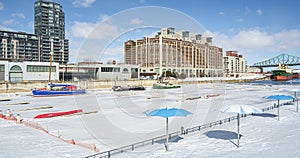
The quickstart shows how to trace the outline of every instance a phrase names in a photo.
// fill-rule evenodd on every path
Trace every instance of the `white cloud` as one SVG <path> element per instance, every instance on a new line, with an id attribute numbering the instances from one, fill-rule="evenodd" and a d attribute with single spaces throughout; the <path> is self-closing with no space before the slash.
<path id="1" fill-rule="evenodd" d="M 300 49 L 300 30 L 284 30 L 280 32 L 279 32 L 274 35 L 274 40 L 278 46 L 278 49 L 282 51 L 288 51 L 294 49 Z"/>
<path id="2" fill-rule="evenodd" d="M 22 13 L 14 13 L 13 12 L 12 17 L 16 17 L 21 19 L 25 19 L 26 18 L 24 14 Z"/>
<path id="3" fill-rule="evenodd" d="M 3 3 L 0 2 L 0 11 L 4 9 L 4 7 Z"/>
<path id="4" fill-rule="evenodd" d="M 138 18 L 135 18 L 130 20 L 130 24 L 135 25 L 140 25 L 142 22 L 142 20 Z"/>
<path id="5" fill-rule="evenodd" d="M 107 21 L 109 20 L 110 16 L 106 14 L 102 14 L 100 17 L 99 22 L 98 23 L 102 22 Z"/>
<path id="6" fill-rule="evenodd" d="M 214 38 L 216 45 L 222 48 L 224 52 L 228 50 L 236 50 L 245 55 L 252 56 L 262 56 L 261 52 L 266 53 L 282 53 L 295 54 L 300 48 L 300 30 L 285 30 L 272 34 L 268 33 L 264 31 L 259 28 L 251 28 L 253 29 L 242 30 L 236 34 L 231 36 L 224 34 L 210 32 L 209 34 Z M 253 58 L 248 60 L 254 60 Z"/>
<path id="7" fill-rule="evenodd" d="M 145 0 L 139 0 L 140 3 L 145 3 Z"/>
<path id="8" fill-rule="evenodd" d="M 264 59 L 268 59 L 277 55 L 281 53 L 286 53 L 292 55 L 298 56 L 298 51 L 300 48 L 300 30 L 283 30 L 276 33 L 271 34 L 264 31 L 259 28 L 254 28 L 250 29 L 242 30 L 237 33 L 233 35 L 229 35 L 221 33 L 216 33 L 210 32 L 209 35 L 213 37 L 215 45 L 219 47 L 223 48 L 223 52 L 230 50 L 236 50 L 240 54 L 244 55 L 246 59 L 248 64 L 251 65 Z"/>
<path id="9" fill-rule="evenodd" d="M 4 8 L 3 2 L 2 4 L 0 1 L 0 10 L 3 10 Z"/>
<path id="10" fill-rule="evenodd" d="M 5 25 L 17 24 L 20 23 L 16 20 L 14 19 L 10 19 L 8 20 L 4 20 L 2 23 Z"/>
<path id="11" fill-rule="evenodd" d="M 91 31 L 95 28 L 96 24 L 84 22 L 81 22 L 75 21 L 71 28 L 72 32 L 72 35 L 75 37 L 82 37 L 87 38 L 87 37 Z"/>
<path id="12" fill-rule="evenodd" d="M 233 39 L 233 40 L 238 47 L 247 49 L 260 48 L 265 48 L 270 46 L 273 45 L 273 38 L 272 36 L 267 34 L 267 33 L 255 28 L 256 29 L 248 30 L 244 30 L 238 33 Z"/>
<path id="13" fill-rule="evenodd" d="M 260 9 L 256 10 L 256 12 L 258 15 L 262 15 L 263 13 L 264 12 Z"/>
<path id="14" fill-rule="evenodd" d="M 30 21 L 27 23 L 28 29 L 29 27 L 32 31 L 33 33 L 34 31 L 33 32 L 34 28 L 34 21 Z"/>
<path id="15" fill-rule="evenodd" d="M 239 18 L 235 20 L 238 22 L 244 22 L 244 19 L 243 18 Z"/>
<path id="16" fill-rule="evenodd" d="M 245 8 L 245 15 L 248 15 L 251 11 L 249 7 L 247 5 Z"/>
<path id="17" fill-rule="evenodd" d="M 90 39 L 98 39 L 113 38 L 118 32 L 118 27 L 107 23 L 101 23 L 99 24 L 95 23 L 81 22 L 75 21 L 75 22 L 71 29 L 72 31 L 72 35 L 75 37 Z"/>
<path id="18" fill-rule="evenodd" d="M 73 1 L 72 5 L 75 7 L 81 7 L 86 8 L 91 6 L 96 0 L 77 0 Z"/>
<path id="19" fill-rule="evenodd" d="M 106 55 L 112 56 L 116 56 L 120 57 L 123 56 L 123 47 L 121 46 L 117 46 L 115 47 L 110 47 L 104 50 L 103 54 Z"/>
<path id="20" fill-rule="evenodd" d="M 222 12 L 219 12 L 219 15 L 224 15 L 226 13 Z"/>
<path id="21" fill-rule="evenodd" d="M 4 26 L 0 25 L 0 30 L 12 31 L 16 31 L 12 29 Z"/>

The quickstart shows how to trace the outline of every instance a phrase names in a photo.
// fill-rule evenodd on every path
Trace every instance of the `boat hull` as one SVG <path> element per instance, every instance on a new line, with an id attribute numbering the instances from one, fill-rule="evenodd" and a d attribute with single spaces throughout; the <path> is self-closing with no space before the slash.
<path id="1" fill-rule="evenodd" d="M 155 89 L 168 89 L 179 88 L 182 86 L 178 85 L 172 85 L 158 84 L 153 84 L 152 88 Z"/>
<path id="2" fill-rule="evenodd" d="M 32 94 L 35 96 L 53 96 L 68 95 L 72 95 L 85 94 L 86 92 L 86 90 L 82 90 L 66 91 L 60 91 L 44 90 L 32 90 Z"/>
<path id="3" fill-rule="evenodd" d="M 118 86 L 114 86 L 112 87 L 113 91 L 135 91 L 144 90 L 147 89 L 143 86 L 138 86 L 126 87 Z"/>
<path id="4" fill-rule="evenodd" d="M 78 110 L 65 111 L 61 112 L 56 112 L 50 113 L 40 114 L 34 117 L 34 119 L 48 118 L 60 116 L 69 115 L 83 112 L 83 111 L 82 109 L 78 109 Z"/>
<path id="5" fill-rule="evenodd" d="M 293 76 L 274 76 L 274 78 L 273 76 L 274 80 L 279 81 L 285 81 L 293 79 Z"/>

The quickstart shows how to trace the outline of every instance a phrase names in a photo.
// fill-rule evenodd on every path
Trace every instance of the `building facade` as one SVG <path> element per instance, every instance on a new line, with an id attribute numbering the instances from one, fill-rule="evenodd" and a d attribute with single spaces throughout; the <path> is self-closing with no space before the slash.
<path id="1" fill-rule="evenodd" d="M 129 64 L 140 65 L 142 73 L 152 73 L 161 74 L 166 71 L 175 72 L 179 74 L 184 74 L 189 77 L 212 77 L 223 76 L 223 57 L 222 48 L 217 47 L 212 45 L 212 38 L 210 37 L 205 38 L 198 34 L 194 34 L 190 35 L 188 31 L 181 31 L 175 32 L 173 28 L 162 28 L 158 35 L 154 37 L 146 37 L 135 41 L 131 40 L 124 42 L 124 56 L 125 64 Z"/>
<path id="2" fill-rule="evenodd" d="M 1 31 L 0 29 L 0 59 L 2 60 L 15 61 L 40 61 L 39 39 L 37 35 L 33 34 L 23 33 L 25 32 L 21 32 Z"/>
<path id="3" fill-rule="evenodd" d="M 18 62 L 0 61 L 0 81 L 8 81 L 12 83 L 16 82 L 31 81 L 48 81 L 50 76 L 51 81 L 58 81 L 59 79 L 59 64 L 57 63 L 52 63 L 52 67 L 50 69 L 50 66 L 48 62 Z M 50 71 L 51 69 L 51 73 L 49 73 Z"/>
<path id="4" fill-rule="evenodd" d="M 65 15 L 62 9 L 62 5 L 54 2 L 42 0 L 39 0 L 34 3 L 34 32 L 39 36 L 40 40 L 40 61 L 50 62 L 50 57 L 52 54 L 52 60 L 62 64 L 66 64 L 69 60 L 69 43 L 68 39 L 65 39 Z"/>
<path id="5" fill-rule="evenodd" d="M 137 65 L 119 64 L 103 64 L 99 62 L 81 62 L 77 64 L 74 64 L 60 65 L 60 80 L 68 81 L 87 80 L 114 80 L 112 81 L 122 80 L 139 79 L 140 69 L 141 68 Z"/>
<path id="6" fill-rule="evenodd" d="M 224 66 L 225 76 L 228 77 L 238 77 L 245 73 L 246 73 L 246 59 L 241 55 L 239 55 L 237 51 L 226 51 L 226 56 L 224 58 Z"/>

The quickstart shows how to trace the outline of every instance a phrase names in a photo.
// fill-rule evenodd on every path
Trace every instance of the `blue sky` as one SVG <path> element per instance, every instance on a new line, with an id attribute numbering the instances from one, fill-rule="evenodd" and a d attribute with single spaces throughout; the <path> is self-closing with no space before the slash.
<path id="1" fill-rule="evenodd" d="M 211 0 L 207 1 L 197 0 L 179 0 L 175 1 L 169 0 L 134 0 L 120 1 L 112 0 L 108 1 L 100 0 L 53 0 L 63 5 L 66 18 L 66 27 L 67 37 L 70 41 L 70 52 L 71 62 L 75 62 L 83 60 L 96 60 L 104 62 L 114 59 L 122 61 L 123 44 L 124 40 L 141 38 L 144 36 L 151 36 L 154 32 L 158 31 L 158 27 L 169 27 L 171 24 L 176 30 L 203 31 L 212 36 L 216 45 L 223 48 L 225 54 L 225 50 L 237 50 L 246 57 L 249 65 L 273 57 L 282 53 L 286 53 L 291 55 L 300 56 L 300 9 L 299 11 L 300 1 L 290 0 L 230 0 L 226 1 L 222 0 Z M 4 30 L 21 31 L 33 33 L 34 0 L 0 0 L 0 29 Z M 158 13 L 152 13 L 151 10 L 152 10 Z M 101 29 L 97 31 L 97 27 Z"/>

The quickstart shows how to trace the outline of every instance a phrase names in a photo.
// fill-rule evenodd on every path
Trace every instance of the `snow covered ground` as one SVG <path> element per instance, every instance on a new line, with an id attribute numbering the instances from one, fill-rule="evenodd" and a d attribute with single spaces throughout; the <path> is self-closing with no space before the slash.
<path id="1" fill-rule="evenodd" d="M 182 85 L 181 89 L 155 90 L 148 86 L 146 91 L 122 92 L 113 92 L 107 89 L 99 89 L 89 90 L 87 94 L 75 96 L 43 97 L 34 97 L 27 93 L 1 94 L 0 98 L 9 98 L 13 100 L 0 102 L 0 109 L 5 112 L 8 108 L 15 114 L 20 114 L 23 121 L 36 123 L 48 132 L 6 120 L 0 118 L 0 157 L 6 158 L 15 157 L 82 157 L 97 153 L 90 147 L 94 147 L 101 152 L 160 136 L 165 134 L 165 119 L 158 117 L 145 117 L 144 111 L 165 107 L 179 107 L 194 113 L 186 117 L 174 117 L 169 119 L 169 128 L 170 132 L 180 131 L 181 127 L 188 128 L 219 120 L 234 115 L 221 113 L 220 109 L 233 104 L 244 104 L 256 106 L 261 108 L 270 106 L 278 101 L 268 100 L 264 97 L 275 94 L 295 95 L 290 89 L 300 89 L 300 84 L 261 84 L 257 83 L 231 84 L 210 83 L 212 84 L 188 85 Z M 300 153 L 298 140 L 300 127 L 299 115 L 296 111 L 295 105 L 290 105 L 280 108 L 280 121 L 275 117 L 277 113 L 276 108 L 263 115 L 248 117 L 241 119 L 241 133 L 240 148 L 236 148 L 236 121 L 198 132 L 191 133 L 182 137 L 180 141 L 170 144 L 170 151 L 166 152 L 162 144 L 156 144 L 139 148 L 132 152 L 122 153 L 113 157 L 232 157 L 286 157 L 297 157 Z M 84 112 L 94 112 L 89 114 L 43 119 L 33 119 L 36 115 L 49 112 L 66 111 L 82 108 Z M 209 94 L 220 94 L 220 96 L 204 99 Z M 185 98 L 202 96 L 202 99 L 189 100 Z M 75 145 L 69 143 L 72 138 L 76 141 Z M 43 109 L 40 107 L 49 107 Z"/>

